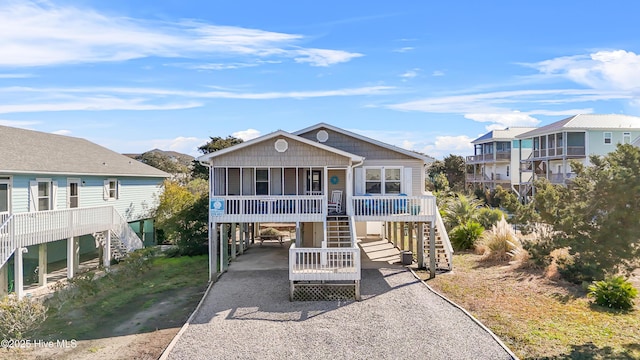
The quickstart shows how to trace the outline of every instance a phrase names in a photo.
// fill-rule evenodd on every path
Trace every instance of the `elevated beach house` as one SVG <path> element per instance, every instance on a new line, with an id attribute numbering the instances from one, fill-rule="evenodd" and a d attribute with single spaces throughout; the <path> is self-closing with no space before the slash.
<path id="1" fill-rule="evenodd" d="M 427 266 L 435 275 L 436 269 L 451 269 L 451 248 L 436 207 L 435 197 L 425 191 L 425 166 L 434 160 L 424 155 L 396 147 L 331 125 L 321 123 L 293 133 L 280 130 L 234 146 L 202 156 L 198 160 L 210 169 L 210 209 L 209 226 L 210 271 L 212 278 L 218 272 L 225 271 L 231 258 L 243 251 L 248 224 L 263 223 L 295 223 L 296 237 L 289 250 L 289 265 L 290 297 L 295 300 L 297 292 L 305 292 L 311 287 L 330 285 L 350 287 L 358 299 L 362 259 L 357 236 L 366 236 L 366 222 L 382 224 L 382 235 L 390 237 L 393 228 L 405 235 L 407 229 L 415 230 L 418 266 Z M 234 229 L 240 227 L 240 240 L 229 241 L 228 236 L 236 237 L 236 232 L 227 231 L 230 223 Z"/>
<path id="2" fill-rule="evenodd" d="M 0 126 L 0 142 L 3 152 L 0 162 L 0 293 L 14 292 L 21 298 L 24 294 L 24 286 L 46 286 L 48 267 L 67 268 L 67 275 L 70 279 L 77 270 L 80 259 L 97 253 L 96 246 L 102 247 L 104 264 L 108 266 L 112 258 L 154 241 L 153 224 L 151 217 L 163 180 L 170 175 L 83 139 L 4 126 Z"/>

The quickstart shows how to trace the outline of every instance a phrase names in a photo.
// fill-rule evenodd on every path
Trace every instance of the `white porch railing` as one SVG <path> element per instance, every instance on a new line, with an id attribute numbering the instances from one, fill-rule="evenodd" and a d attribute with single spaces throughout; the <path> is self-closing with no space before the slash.
<path id="1" fill-rule="evenodd" d="M 431 195 L 426 195 L 422 196 L 352 196 L 352 206 L 353 216 L 355 221 L 389 221 L 393 220 L 400 221 L 433 221 L 437 213 L 436 198 Z"/>
<path id="2" fill-rule="evenodd" d="M 130 251 L 143 247 L 142 242 L 135 232 L 131 229 L 125 219 L 111 206 L 79 208 L 12 214 L 0 227 L 0 240 L 2 244 L 0 248 L 0 266 L 4 264 L 17 248 L 41 244 L 104 231 L 112 231 Z"/>
<path id="3" fill-rule="evenodd" d="M 210 213 L 211 221 L 220 222 L 293 222 L 297 221 L 308 222 L 322 222 L 326 217 L 326 200 L 324 196 L 318 195 L 275 195 L 271 196 L 211 196 L 212 201 L 220 200 L 224 202 L 224 209 L 218 209 Z"/>
<path id="4" fill-rule="evenodd" d="M 297 248 L 293 243 L 289 250 L 289 281 L 356 281 L 361 279 L 360 258 L 360 250 L 357 246 L 349 248 Z"/>

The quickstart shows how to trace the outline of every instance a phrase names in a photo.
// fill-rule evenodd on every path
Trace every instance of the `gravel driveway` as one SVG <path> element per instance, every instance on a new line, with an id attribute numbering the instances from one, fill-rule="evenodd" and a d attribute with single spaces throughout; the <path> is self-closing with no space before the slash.
<path id="1" fill-rule="evenodd" d="M 230 271 L 224 274 L 213 287 L 197 313 L 169 355 L 169 359 L 429 359 L 511 359 L 510 355 L 484 330 L 462 312 L 433 293 L 405 269 L 401 268 L 362 269 L 362 301 L 289 302 L 288 297 L 288 272 L 284 270 Z"/>

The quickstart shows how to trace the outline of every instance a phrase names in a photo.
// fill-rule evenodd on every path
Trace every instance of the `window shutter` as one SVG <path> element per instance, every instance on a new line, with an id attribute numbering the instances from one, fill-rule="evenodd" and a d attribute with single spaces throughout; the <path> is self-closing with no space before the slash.
<path id="1" fill-rule="evenodd" d="M 412 196 L 412 190 L 413 185 L 412 172 L 413 169 L 409 167 L 405 167 L 404 170 L 403 178 L 403 182 L 401 192 L 409 196 Z"/>
<path id="2" fill-rule="evenodd" d="M 118 180 L 116 184 L 116 199 L 119 199 L 120 197 L 121 186 L 121 182 Z"/>
<path id="3" fill-rule="evenodd" d="M 105 180 L 104 182 L 103 191 L 103 198 L 104 200 L 108 200 L 109 198 L 109 180 Z"/>
<path id="4" fill-rule="evenodd" d="M 355 195 L 364 195 L 365 192 L 364 187 L 364 169 L 361 167 L 359 167 L 354 169 L 355 177 Z"/>
<path id="5" fill-rule="evenodd" d="M 38 211 L 37 205 L 38 203 L 37 199 L 38 191 L 38 182 L 36 181 L 30 181 L 29 184 L 29 212 L 34 212 Z"/>
<path id="6" fill-rule="evenodd" d="M 58 186 L 58 182 L 56 181 L 52 181 L 51 184 L 52 189 L 51 190 L 51 208 L 52 210 L 56 210 L 57 208 L 57 202 Z"/>

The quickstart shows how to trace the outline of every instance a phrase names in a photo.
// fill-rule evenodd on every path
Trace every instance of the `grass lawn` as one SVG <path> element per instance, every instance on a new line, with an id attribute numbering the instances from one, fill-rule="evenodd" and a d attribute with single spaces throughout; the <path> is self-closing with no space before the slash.
<path id="1" fill-rule="evenodd" d="M 545 279 L 540 269 L 520 269 L 516 264 L 483 262 L 478 254 L 463 253 L 454 255 L 454 272 L 437 276 L 426 283 L 467 310 L 488 327 L 517 355 L 523 359 L 551 359 L 560 358 L 583 359 L 640 359 L 640 300 L 636 299 L 635 311 L 625 313 L 614 312 L 591 305 L 582 288 L 573 284 Z"/>
<path id="2" fill-rule="evenodd" d="M 208 284 L 208 265 L 206 256 L 168 258 L 161 256 L 150 260 L 146 269 L 141 271 L 125 272 L 122 266 L 111 275 L 91 280 L 76 282 L 80 290 L 72 296 L 64 296 L 62 303 L 54 297 L 46 302 L 49 308 L 48 317 L 33 338 L 47 341 L 76 339 L 78 347 L 70 349 L 33 349 L 4 354 L 0 354 L 0 358 L 23 359 L 57 358 L 64 359 L 94 359 L 119 358 L 157 359 L 199 302 Z"/>

